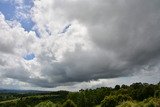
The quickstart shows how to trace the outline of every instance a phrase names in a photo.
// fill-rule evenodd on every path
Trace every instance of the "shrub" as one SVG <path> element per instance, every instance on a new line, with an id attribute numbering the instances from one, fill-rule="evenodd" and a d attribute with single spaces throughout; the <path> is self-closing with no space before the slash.
<path id="1" fill-rule="evenodd" d="M 115 96 L 109 96 L 105 97 L 105 98 L 101 103 L 101 107 L 115 107 L 118 103 Z"/>
<path id="2" fill-rule="evenodd" d="M 75 103 L 71 100 L 67 100 L 67 101 L 63 103 L 62 107 L 77 107 Z"/>
<path id="3" fill-rule="evenodd" d="M 124 102 L 120 105 L 116 107 L 131 107 L 135 104 L 133 102 L 127 101 L 125 102 Z"/>
<path id="4" fill-rule="evenodd" d="M 46 102 L 42 102 L 35 106 L 36 107 L 56 107 L 56 106 L 53 102 L 49 101 L 44 101 Z"/>

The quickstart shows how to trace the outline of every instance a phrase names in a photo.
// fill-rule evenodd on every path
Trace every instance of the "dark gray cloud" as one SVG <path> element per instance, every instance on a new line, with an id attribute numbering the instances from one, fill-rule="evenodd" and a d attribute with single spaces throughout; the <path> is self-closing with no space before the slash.
<path id="1" fill-rule="evenodd" d="M 91 1 L 87 0 L 77 1 L 67 1 L 62 0 L 58 1 L 55 1 L 54 8 L 52 9 L 57 9 L 65 13 L 62 13 L 70 20 L 77 20 L 83 24 L 87 27 L 89 36 L 94 44 L 95 48 L 91 51 L 84 51 L 76 48 L 74 52 L 66 52 L 65 56 L 63 61 L 59 63 L 55 63 L 51 64 L 53 68 L 45 72 L 44 71 L 44 75 L 48 75 L 53 81 L 57 81 L 58 83 L 71 82 L 75 82 L 88 81 L 93 79 L 108 78 L 118 77 L 131 75 L 136 72 L 140 72 L 143 67 L 149 65 L 158 59 L 160 54 L 160 30 L 159 32 L 160 24 L 160 0 L 154 0 L 153 1 L 147 0 L 130 0 L 132 1 L 122 0 L 114 1 L 108 0 L 109 1 L 103 0 L 97 1 L 95 0 Z M 59 81 L 54 77 L 49 76 L 51 75 L 56 75 L 60 76 Z M 133 69 L 137 68 L 137 71 L 133 70 Z M 54 74 L 57 72 L 59 74 Z"/>

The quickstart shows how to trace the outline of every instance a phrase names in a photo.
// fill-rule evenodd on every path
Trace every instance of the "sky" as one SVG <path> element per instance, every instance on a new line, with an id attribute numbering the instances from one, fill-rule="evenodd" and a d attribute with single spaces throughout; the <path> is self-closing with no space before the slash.
<path id="1" fill-rule="evenodd" d="M 125 84 L 129 85 L 135 82 L 144 82 L 155 84 L 160 81 L 160 22 L 160 0 L 83 0 L 8 0 L 0 0 L 0 88 L 5 89 L 17 89 L 40 90 L 62 90 L 77 91 L 81 89 L 104 87 L 113 87 L 117 84 L 121 85 Z"/>

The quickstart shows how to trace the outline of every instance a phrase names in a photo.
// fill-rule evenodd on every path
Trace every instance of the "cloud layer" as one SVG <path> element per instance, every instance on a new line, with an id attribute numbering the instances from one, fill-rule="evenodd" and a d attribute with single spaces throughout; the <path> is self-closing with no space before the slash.
<path id="1" fill-rule="evenodd" d="M 129 0 L 91 0 L 48 0 L 47 2 L 44 0 L 35 0 L 34 4 L 29 13 L 30 17 L 35 24 L 32 30 L 28 32 L 24 30 L 20 23 L 16 21 L 6 21 L 2 13 L 0 16 L 0 59 L 0 74 L 3 79 L 7 78 L 42 87 L 52 87 L 76 84 L 77 82 L 81 82 L 102 79 L 125 77 L 141 73 L 151 75 L 155 75 L 155 73 L 159 73 L 160 45 L 159 46 L 160 40 L 160 1 L 158 0 Z M 26 60 L 22 57 L 29 53 L 34 53 L 35 57 L 33 60 Z"/>

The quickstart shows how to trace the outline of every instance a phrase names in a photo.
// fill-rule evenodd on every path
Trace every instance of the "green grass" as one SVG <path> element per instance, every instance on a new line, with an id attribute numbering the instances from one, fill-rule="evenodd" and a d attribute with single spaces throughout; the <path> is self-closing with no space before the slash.
<path id="1" fill-rule="evenodd" d="M 16 99 L 9 100 L 1 101 L 0 104 L 1 104 L 13 102 L 16 102 L 20 100 L 20 98 L 18 98 Z"/>
<path id="2" fill-rule="evenodd" d="M 46 102 L 42 102 L 35 106 L 36 107 L 56 107 L 56 104 L 52 103 L 54 102 L 48 101 L 44 101 Z"/>

